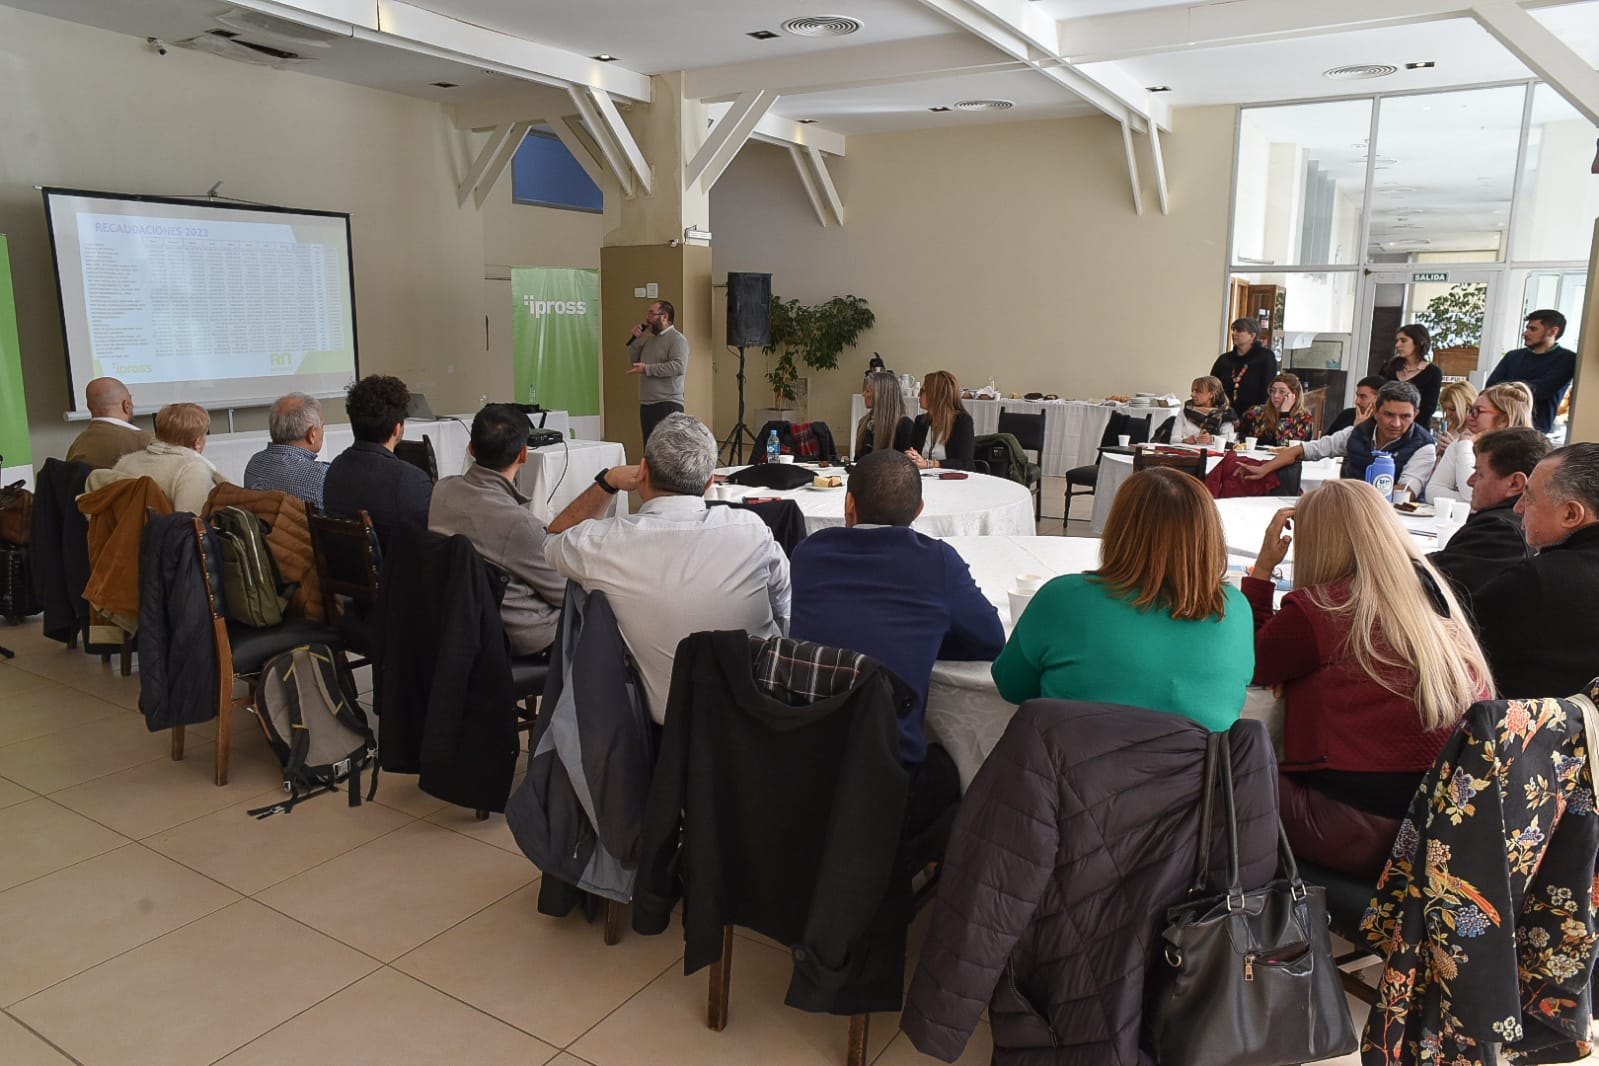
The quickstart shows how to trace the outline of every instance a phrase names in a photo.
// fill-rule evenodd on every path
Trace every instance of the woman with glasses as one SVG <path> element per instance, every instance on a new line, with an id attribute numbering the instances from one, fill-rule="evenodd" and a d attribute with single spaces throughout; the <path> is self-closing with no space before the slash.
<path id="1" fill-rule="evenodd" d="M 1260 446 L 1279 447 L 1315 439 L 1313 419 L 1304 402 L 1304 390 L 1300 379 L 1292 373 L 1280 373 L 1269 386 L 1267 403 L 1251 407 L 1241 418 L 1239 433 L 1245 437 L 1255 436 Z"/>
<path id="2" fill-rule="evenodd" d="M 1473 438 L 1494 430 L 1513 426 L 1532 427 L 1532 394 L 1520 381 L 1492 386 L 1476 395 L 1465 408 L 1461 431 L 1447 446 L 1436 464 L 1425 490 L 1425 498 L 1431 502 L 1446 499 L 1469 500 L 1472 492 L 1467 482 L 1475 468 Z M 1454 383 L 1445 391 L 1445 396 L 1459 384 L 1474 391 L 1473 387 L 1465 383 Z"/>
<path id="3" fill-rule="evenodd" d="M 919 402 L 924 412 L 915 419 L 911 436 L 911 447 L 904 453 L 921 468 L 940 467 L 961 470 L 972 470 L 975 453 L 975 436 L 973 419 L 962 404 L 960 384 L 951 372 L 937 371 L 925 376 Z"/>

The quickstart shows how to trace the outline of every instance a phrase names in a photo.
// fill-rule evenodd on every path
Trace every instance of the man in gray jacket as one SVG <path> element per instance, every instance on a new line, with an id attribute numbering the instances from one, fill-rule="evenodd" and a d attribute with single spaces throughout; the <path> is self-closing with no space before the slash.
<path id="1" fill-rule="evenodd" d="M 651 305 L 645 322 L 634 327 L 628 349 L 633 364 L 628 373 L 643 376 L 640 386 L 641 421 L 644 439 L 646 443 L 655 426 L 669 414 L 684 411 L 684 379 L 690 352 L 687 340 L 675 327 L 675 309 L 669 301 L 661 300 Z"/>
<path id="2" fill-rule="evenodd" d="M 532 655 L 548 649 L 556 637 L 566 583 L 546 562 L 544 548 L 547 527 L 529 509 L 530 498 L 518 490 L 515 478 L 527 459 L 528 418 L 518 407 L 506 404 L 488 404 L 474 416 L 469 447 L 475 461 L 465 474 L 441 479 L 433 489 L 427 527 L 436 534 L 465 536 L 487 562 L 503 571 L 510 577 L 499 609 L 514 656 Z"/>

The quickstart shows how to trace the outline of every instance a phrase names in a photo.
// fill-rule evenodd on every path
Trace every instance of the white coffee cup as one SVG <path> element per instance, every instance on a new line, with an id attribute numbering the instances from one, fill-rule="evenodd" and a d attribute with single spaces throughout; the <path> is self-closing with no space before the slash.
<path id="1" fill-rule="evenodd" d="M 1117 442 L 1118 446 L 1125 448 L 1130 446 L 1131 438 L 1129 434 L 1123 434 L 1117 436 Z"/>
<path id="2" fill-rule="evenodd" d="M 1257 450 L 1258 438 L 1254 436 L 1247 436 L 1244 441 L 1246 450 L 1251 451 Z"/>
<path id="3" fill-rule="evenodd" d="M 1435 502 L 1436 515 L 1438 523 L 1441 524 L 1455 521 L 1457 517 L 1464 518 L 1464 514 L 1457 516 L 1457 508 L 1461 507 L 1461 502 L 1453 499 L 1440 499 Z"/>
<path id="4" fill-rule="evenodd" d="M 1015 590 L 1029 595 L 1037 591 L 1047 579 L 1043 575 L 1035 573 L 1023 573 L 1017 575 L 1015 579 Z"/>
<path id="5" fill-rule="evenodd" d="M 1029 591 L 1008 590 L 1007 596 L 1011 622 L 1013 626 L 1017 623 L 1024 612 L 1034 593 Z"/>
<path id="6" fill-rule="evenodd" d="M 785 464 L 791 464 L 795 462 L 795 457 L 791 454 L 782 454 L 777 457 L 777 462 Z"/>
<path id="7" fill-rule="evenodd" d="M 732 501 L 738 499 L 742 490 L 739 486 L 728 484 L 717 485 L 712 487 L 713 498 L 723 501 Z"/>

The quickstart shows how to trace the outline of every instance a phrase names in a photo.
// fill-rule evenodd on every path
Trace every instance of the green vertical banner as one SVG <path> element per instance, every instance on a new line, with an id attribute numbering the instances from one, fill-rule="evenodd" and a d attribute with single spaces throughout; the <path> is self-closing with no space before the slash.
<path id="1" fill-rule="evenodd" d="M 514 325 L 515 388 L 518 401 L 527 399 L 529 386 L 534 387 L 537 402 L 547 410 L 564 410 L 574 417 L 600 415 L 599 357 L 600 293 L 597 269 L 517 267 L 511 271 Z"/>
<path id="2" fill-rule="evenodd" d="M 0 234 L 0 483 L 7 484 L 23 478 L 31 488 L 33 482 L 32 461 L 11 273 L 6 235 Z"/>

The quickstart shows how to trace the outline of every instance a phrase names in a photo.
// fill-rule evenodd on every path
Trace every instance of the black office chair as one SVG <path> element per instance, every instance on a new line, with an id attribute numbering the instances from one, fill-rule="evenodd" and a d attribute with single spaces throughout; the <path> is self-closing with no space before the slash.
<path id="1" fill-rule="evenodd" d="M 1118 445 L 1119 436 L 1128 435 L 1131 444 L 1147 443 L 1149 437 L 1152 415 L 1136 417 L 1119 412 L 1112 412 L 1099 446 L 1100 450 Z M 1067 487 L 1063 522 L 1069 520 L 1071 500 L 1076 495 L 1092 495 L 1097 485 L 1100 457 L 1097 453 L 1094 464 L 1070 469 L 1067 474 Z M 1082 492 L 1073 492 L 1073 488 L 1083 488 Z"/>
<path id="2" fill-rule="evenodd" d="M 1041 468 L 1045 434 L 1045 414 L 1001 411 L 998 420 L 998 433 L 1011 434 L 1025 452 L 1031 453 L 1020 480 L 1033 492 L 1035 500 L 1035 521 L 1041 518 L 1042 473 Z"/>

